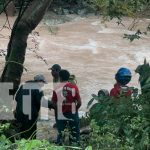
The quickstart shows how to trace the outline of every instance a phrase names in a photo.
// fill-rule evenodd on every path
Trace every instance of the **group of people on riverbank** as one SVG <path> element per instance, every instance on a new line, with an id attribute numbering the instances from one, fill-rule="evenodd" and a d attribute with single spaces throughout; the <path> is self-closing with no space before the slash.
<path id="1" fill-rule="evenodd" d="M 55 114 L 56 126 L 58 133 L 56 144 L 62 144 L 64 139 L 63 136 L 63 132 L 69 125 L 70 131 L 71 129 L 70 143 L 79 143 L 80 139 L 80 133 L 79 118 L 78 111 L 82 104 L 80 95 L 76 80 L 75 75 L 71 75 L 68 70 L 62 69 L 59 64 L 55 64 L 48 70 L 51 70 L 51 74 L 53 78 L 53 82 L 54 86 L 53 92 L 51 100 L 47 100 L 47 107 L 50 109 L 54 109 Z M 39 112 L 42 105 L 43 97 L 44 95 L 41 89 L 47 82 L 45 77 L 41 74 L 35 76 L 33 80 L 27 81 L 22 85 L 20 87 L 16 93 L 15 98 L 16 104 L 16 108 L 14 112 L 14 115 L 17 121 L 20 125 L 19 130 L 21 137 L 27 139 L 31 138 L 36 139 L 37 121 Z M 132 92 L 127 85 L 130 81 L 132 76 L 130 70 L 127 68 L 120 68 L 115 75 L 116 83 L 113 88 L 108 95 L 117 98 L 123 92 L 124 96 L 131 96 Z M 26 95 L 30 95 L 30 99 L 28 96 Z"/>

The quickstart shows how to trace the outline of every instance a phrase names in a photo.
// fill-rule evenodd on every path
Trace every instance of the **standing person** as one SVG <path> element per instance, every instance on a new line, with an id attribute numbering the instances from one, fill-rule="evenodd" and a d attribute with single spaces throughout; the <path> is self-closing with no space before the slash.
<path id="1" fill-rule="evenodd" d="M 127 85 L 130 81 L 132 76 L 131 73 L 131 71 L 127 68 L 120 68 L 117 72 L 115 76 L 116 82 L 114 86 L 114 88 L 112 88 L 110 92 L 110 96 L 118 98 L 116 97 L 119 97 L 120 95 L 127 96 L 125 97 L 131 96 L 132 93 L 132 89 L 131 91 L 130 89 Z"/>
<path id="2" fill-rule="evenodd" d="M 78 143 L 79 141 L 80 134 L 79 123 L 78 109 L 80 108 L 81 104 L 81 100 L 78 88 L 76 85 L 69 82 L 68 82 L 70 75 L 70 73 L 66 70 L 62 70 L 59 72 L 60 80 L 60 84 L 53 92 L 52 101 L 57 111 L 56 121 L 58 133 L 57 140 L 57 144 L 62 144 L 63 142 L 63 138 L 62 133 L 65 129 L 68 122 L 69 128 L 70 126 L 71 132 L 70 143 L 74 142 Z M 62 119 L 60 114 L 63 114 Z M 74 108 L 74 112 L 72 111 Z"/>
<path id="3" fill-rule="evenodd" d="M 61 69 L 61 66 L 59 64 L 55 64 L 50 68 L 47 70 L 51 70 L 51 74 L 53 78 L 53 86 L 55 89 L 55 85 L 59 82 L 60 82 L 59 73 Z M 55 109 L 54 111 L 55 115 L 55 120 L 56 122 L 56 117 L 57 113 Z M 54 123 L 53 128 L 56 128 L 56 123 Z"/>
<path id="4" fill-rule="evenodd" d="M 15 96 L 16 104 L 15 116 L 16 120 L 20 125 L 19 132 L 23 132 L 21 134 L 21 138 L 25 138 L 26 139 L 31 138 L 35 139 L 36 138 L 37 122 L 38 116 L 40 109 L 41 104 L 41 100 L 43 96 L 43 91 L 40 89 L 45 85 L 43 84 L 47 83 L 44 76 L 41 74 L 34 76 L 34 80 L 28 81 L 27 81 L 22 85 L 20 87 L 17 92 Z"/>
<path id="5" fill-rule="evenodd" d="M 61 69 L 61 66 L 59 64 L 55 64 L 50 68 L 47 70 L 51 70 L 51 74 L 53 78 L 53 83 L 58 83 L 60 81 L 59 77 L 59 73 Z"/>

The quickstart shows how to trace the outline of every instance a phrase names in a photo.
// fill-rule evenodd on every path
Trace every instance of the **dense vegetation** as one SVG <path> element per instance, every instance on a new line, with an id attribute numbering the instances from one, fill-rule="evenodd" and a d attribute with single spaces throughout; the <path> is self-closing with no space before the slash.
<path id="1" fill-rule="evenodd" d="M 143 65 L 138 66 L 136 70 L 140 75 L 139 82 L 140 80 L 142 90 L 142 94 L 137 94 L 135 88 L 135 92 L 131 98 L 128 98 L 121 95 L 120 96 L 119 98 L 111 98 L 107 96 L 105 97 L 101 96 L 94 96 L 91 100 L 88 105 L 90 106 L 93 101 L 93 100 L 97 100 L 97 103 L 93 105 L 90 109 L 89 113 L 89 117 L 92 122 L 93 118 L 97 126 L 97 128 L 99 128 L 98 132 L 99 136 L 99 149 L 108 148 L 112 148 L 140 150 L 146 150 L 150 149 L 150 116 L 149 118 L 150 110 L 150 73 L 149 75 L 150 68 L 149 64 L 145 62 Z"/>
<path id="2" fill-rule="evenodd" d="M 94 9 L 92 10 L 100 11 L 101 13 L 101 14 L 113 17 L 117 17 L 116 16 L 120 18 L 122 16 L 129 15 L 127 16 L 132 16 L 142 12 L 143 13 L 148 10 L 150 9 L 150 0 L 56 0 L 52 2 L 52 6 L 56 6 L 56 5 L 63 8 L 72 7 L 72 8 L 76 6 L 81 7 L 91 7 Z M 12 0 L 16 6 L 21 6 L 24 2 L 24 4 L 30 2 L 34 0 Z M 10 1 L 11 0 L 0 0 L 0 4 L 3 4 Z"/>

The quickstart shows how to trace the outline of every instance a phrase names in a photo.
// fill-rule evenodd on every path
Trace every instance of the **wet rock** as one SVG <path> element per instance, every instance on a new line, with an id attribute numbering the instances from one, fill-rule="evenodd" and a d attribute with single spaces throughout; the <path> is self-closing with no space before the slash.
<path id="1" fill-rule="evenodd" d="M 82 16 L 87 14 L 87 10 L 85 9 L 79 9 L 77 13 L 78 15 Z"/>
<path id="2" fill-rule="evenodd" d="M 91 10 L 93 12 L 96 10 L 93 10 L 89 4 L 88 4 L 86 0 L 69 0 L 71 1 L 65 0 L 57 0 L 53 2 L 50 7 L 49 10 L 51 10 L 57 14 L 62 15 L 74 14 L 83 15 L 87 14 L 89 11 L 91 14 Z"/>
<path id="3" fill-rule="evenodd" d="M 0 49 L 0 56 L 6 56 L 7 52 L 7 50 Z"/>
<path id="4" fill-rule="evenodd" d="M 68 15 L 69 14 L 69 10 L 67 9 L 63 9 L 63 13 L 64 15 Z"/>
<path id="5" fill-rule="evenodd" d="M 60 7 L 55 7 L 57 8 L 53 8 L 53 10 L 56 14 L 61 15 L 65 14 L 64 13 L 62 8 Z"/>
<path id="6" fill-rule="evenodd" d="M 58 15 L 52 12 L 49 12 L 49 14 L 44 16 L 43 23 L 44 21 L 44 24 L 48 25 L 46 26 L 51 26 L 64 23 L 67 22 L 71 21 L 77 16 L 74 16 L 69 14 L 63 15 Z M 70 12 L 65 12 L 68 13 Z"/>
<path id="7" fill-rule="evenodd" d="M 37 134 L 37 139 L 41 140 L 44 139 L 49 140 L 51 142 L 55 141 L 57 136 L 57 130 L 53 128 L 54 120 L 55 119 L 50 119 L 52 120 L 46 121 L 40 120 L 42 121 L 39 120 L 37 124 L 37 129 L 38 127 Z"/>
<path id="8" fill-rule="evenodd" d="M 9 140 L 12 142 L 16 141 L 14 140 L 16 139 L 20 139 L 20 138 L 19 134 L 17 134 L 19 131 L 19 126 L 17 122 L 15 121 L 17 120 L 8 120 L 2 119 L 4 120 L 0 120 L 0 123 L 1 125 L 5 124 L 6 126 L 7 123 L 10 124 L 8 128 L 3 130 L 0 132 L 0 137 L 3 133 L 7 138 L 11 138 Z"/>
<path id="9" fill-rule="evenodd" d="M 80 133 L 81 135 L 90 134 L 90 132 L 93 130 L 88 126 L 83 128 L 80 130 Z"/>
<path id="10" fill-rule="evenodd" d="M 49 26 L 54 25 L 65 23 L 65 20 L 61 19 L 48 19 L 50 20 L 46 20 L 44 23 Z"/>

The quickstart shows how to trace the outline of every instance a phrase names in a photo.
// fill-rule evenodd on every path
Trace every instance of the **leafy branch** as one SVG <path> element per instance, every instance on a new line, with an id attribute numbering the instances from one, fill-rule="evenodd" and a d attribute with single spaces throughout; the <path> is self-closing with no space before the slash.
<path id="1" fill-rule="evenodd" d="M 140 35 L 142 34 L 140 30 L 136 30 L 138 31 L 134 34 L 124 34 L 124 37 L 122 37 L 130 40 L 130 42 L 132 42 L 136 39 L 140 39 L 142 37 Z"/>

